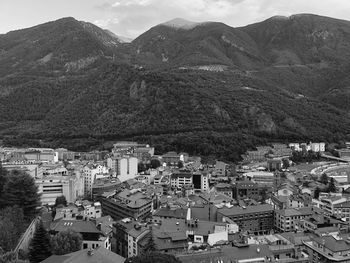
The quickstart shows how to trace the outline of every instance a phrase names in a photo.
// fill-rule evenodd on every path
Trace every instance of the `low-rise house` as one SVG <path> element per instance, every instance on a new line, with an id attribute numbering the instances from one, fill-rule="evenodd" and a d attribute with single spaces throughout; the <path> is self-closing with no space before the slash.
<path id="1" fill-rule="evenodd" d="M 108 235 L 105 235 L 102 231 L 98 229 L 94 222 L 85 220 L 61 220 L 56 222 L 52 222 L 50 226 L 50 231 L 49 231 L 51 235 L 56 235 L 57 233 L 69 230 L 72 230 L 81 234 L 83 239 L 82 245 L 82 249 L 94 249 L 98 247 L 102 247 L 111 250 L 111 241 Z"/>

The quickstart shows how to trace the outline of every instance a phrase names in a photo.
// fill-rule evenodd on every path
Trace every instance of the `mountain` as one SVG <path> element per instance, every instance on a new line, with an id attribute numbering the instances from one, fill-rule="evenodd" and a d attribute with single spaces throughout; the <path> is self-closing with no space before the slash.
<path id="1" fill-rule="evenodd" d="M 135 59 L 139 64 L 165 67 L 169 66 L 188 67 L 217 65 L 221 65 L 221 68 L 229 67 L 238 68 L 254 68 L 262 64 L 263 58 L 259 56 L 259 51 L 256 44 L 249 35 L 237 29 L 228 26 L 222 23 L 213 22 L 197 23 L 177 19 L 156 26 L 141 35 L 132 42 L 134 49 Z"/>
<path id="2" fill-rule="evenodd" d="M 129 43 L 123 43 L 114 34 L 90 24 L 69 17 L 34 27 L 0 35 L 0 136 L 7 145 L 33 145 L 53 147 L 65 147 L 75 150 L 89 150 L 119 139 L 131 139 L 148 142 L 156 146 L 159 153 L 170 150 L 184 151 L 205 156 L 212 155 L 225 160 L 239 160 L 242 153 L 258 144 L 265 144 L 269 141 L 320 140 L 331 142 L 350 139 L 350 99 L 348 68 L 350 22 L 306 14 L 287 17 L 274 17 L 259 23 L 239 28 L 233 28 L 219 22 L 208 22 L 200 23 L 177 19 L 157 25 Z"/>
<path id="3" fill-rule="evenodd" d="M 0 37 L 0 75 L 5 76 L 11 74 L 18 74 L 23 71 L 29 72 L 33 73 L 48 69 L 51 71 L 59 70 L 59 71 L 85 67 L 95 61 L 99 58 L 107 56 L 113 56 L 113 52 L 121 42 L 93 24 L 78 21 L 73 18 L 65 18 L 59 20 L 30 28 L 10 32 Z"/>

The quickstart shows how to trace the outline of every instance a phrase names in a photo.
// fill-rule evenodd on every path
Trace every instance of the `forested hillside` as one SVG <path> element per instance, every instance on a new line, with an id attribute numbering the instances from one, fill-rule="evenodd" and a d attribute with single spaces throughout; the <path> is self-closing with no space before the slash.
<path id="1" fill-rule="evenodd" d="M 67 147 L 74 150 L 88 150 L 106 146 L 106 142 L 121 139 L 132 139 L 149 142 L 157 147 L 158 152 L 170 150 L 184 151 L 205 156 L 212 155 L 229 160 L 238 160 L 241 154 L 249 148 L 271 141 L 320 140 L 329 142 L 350 139 L 348 68 L 350 68 L 347 58 L 350 54 L 350 22 L 309 15 L 303 15 L 286 18 L 273 18 L 257 24 L 235 29 L 221 23 L 203 23 L 187 29 L 170 27 L 165 24 L 154 27 L 129 44 L 124 44 L 105 31 L 92 25 L 69 18 L 6 34 L 0 36 L 0 135 L 8 145 L 37 145 L 53 147 Z"/>

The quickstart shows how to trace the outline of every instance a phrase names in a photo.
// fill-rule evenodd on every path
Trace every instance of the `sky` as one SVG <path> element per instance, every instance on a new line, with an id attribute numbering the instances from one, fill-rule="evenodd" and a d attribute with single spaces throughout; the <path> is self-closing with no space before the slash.
<path id="1" fill-rule="evenodd" d="M 118 35 L 130 38 L 135 38 L 153 26 L 175 18 L 182 18 L 195 22 L 218 21 L 234 27 L 241 26 L 261 21 L 275 15 L 289 16 L 293 14 L 309 13 L 350 20 L 350 0 L 344 0 L 0 0 L 0 34 L 13 30 L 25 28 L 61 18 L 70 16 L 82 21 L 91 22 Z"/>

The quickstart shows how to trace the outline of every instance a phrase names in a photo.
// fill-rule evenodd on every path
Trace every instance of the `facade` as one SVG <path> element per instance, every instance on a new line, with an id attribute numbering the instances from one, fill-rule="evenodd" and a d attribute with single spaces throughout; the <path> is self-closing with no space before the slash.
<path id="1" fill-rule="evenodd" d="M 84 187 L 83 178 L 79 175 L 75 175 L 73 176 L 49 176 L 41 179 L 37 179 L 35 182 L 38 187 L 38 191 L 41 195 L 41 203 L 50 205 L 54 204 L 57 197 L 64 195 L 68 203 L 74 202 L 78 197 L 82 197 L 84 194 Z"/>
<path id="2" fill-rule="evenodd" d="M 232 198 L 233 196 L 232 185 L 227 183 L 217 183 L 219 184 L 215 185 L 215 191 L 219 194 L 223 194 L 228 196 Z"/>
<path id="3" fill-rule="evenodd" d="M 280 159 L 268 159 L 267 162 L 267 166 L 269 171 L 276 171 L 276 170 L 278 171 L 282 169 L 282 160 Z"/>
<path id="4" fill-rule="evenodd" d="M 217 221 L 222 222 L 227 218 L 228 218 L 235 222 L 239 227 L 240 231 L 248 231 L 255 234 L 262 233 L 269 233 L 273 228 L 274 215 L 274 211 L 272 206 L 268 204 L 264 204 L 258 205 L 244 207 L 240 207 L 222 208 L 217 210 Z"/>
<path id="5" fill-rule="evenodd" d="M 175 173 L 171 174 L 171 187 L 177 188 L 180 189 L 185 185 L 192 185 L 193 183 L 192 173 L 184 172 L 177 172 L 179 173 Z"/>
<path id="6" fill-rule="evenodd" d="M 271 172 L 257 171 L 255 172 L 248 172 L 243 174 L 245 177 L 261 185 L 272 186 L 275 184 L 276 180 L 275 174 Z"/>
<path id="7" fill-rule="evenodd" d="M 275 210 L 274 226 L 276 230 L 283 232 L 288 232 L 298 230 L 299 227 L 298 227 L 300 220 L 304 220 L 306 218 L 310 217 L 312 214 L 312 209 L 310 208 L 303 208 L 299 209 L 289 208 L 290 209 Z"/>
<path id="8" fill-rule="evenodd" d="M 192 179 L 194 188 L 196 190 L 206 191 L 210 188 L 209 187 L 208 175 L 204 173 L 193 173 Z"/>
<path id="9" fill-rule="evenodd" d="M 244 199 L 248 199 L 246 198 L 257 200 L 260 198 L 259 194 L 260 188 L 258 183 L 253 182 L 249 180 L 246 180 L 242 181 L 236 181 L 233 185 L 233 198 L 238 199 L 236 200 Z"/>
<path id="10" fill-rule="evenodd" d="M 84 166 L 83 170 L 84 178 L 84 190 L 85 196 L 91 198 L 92 196 L 92 187 L 96 179 L 105 178 L 105 177 L 109 177 L 109 175 L 107 167 L 101 165 L 97 165 L 89 164 L 85 166 Z"/>
<path id="11" fill-rule="evenodd" d="M 111 158 L 107 158 L 107 165 L 116 175 L 118 179 L 122 182 L 126 181 L 127 180 L 132 179 L 136 177 L 138 173 L 138 159 L 135 157 L 115 157 Z"/>

